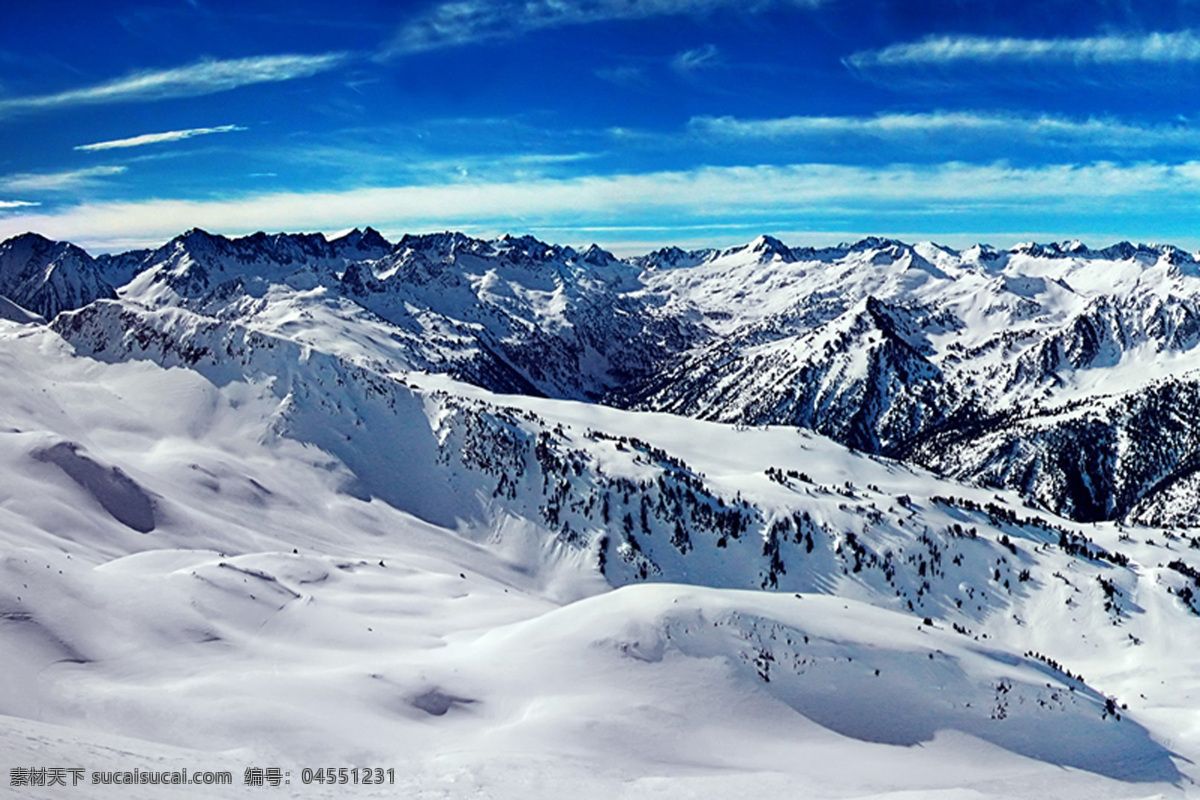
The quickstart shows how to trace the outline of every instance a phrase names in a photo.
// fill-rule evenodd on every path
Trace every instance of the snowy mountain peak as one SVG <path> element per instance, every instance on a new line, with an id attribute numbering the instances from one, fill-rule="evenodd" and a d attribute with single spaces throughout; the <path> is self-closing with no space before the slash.
<path id="1" fill-rule="evenodd" d="M 330 241 L 331 244 L 341 248 L 363 251 L 379 249 L 390 249 L 391 245 L 377 230 L 369 226 L 364 229 L 355 228 L 345 234 Z"/>
<path id="2" fill-rule="evenodd" d="M 124 289 L 126 295 L 155 303 L 171 303 L 181 298 L 197 300 L 222 286 L 224 292 L 237 285 L 260 294 L 273 283 L 312 287 L 319 283 L 333 281 L 332 274 L 348 261 L 320 234 L 270 234 L 259 232 L 240 238 L 227 238 L 196 228 L 170 241 L 146 257 Z"/>
<path id="3" fill-rule="evenodd" d="M 676 246 L 669 246 L 632 259 L 633 264 L 645 269 L 669 269 L 694 267 L 714 257 L 718 251 L 712 249 L 684 250 Z"/>
<path id="4" fill-rule="evenodd" d="M 187 248 L 191 249 L 217 246 L 218 242 L 227 242 L 226 237 L 215 235 L 199 227 L 193 227 L 173 239 L 168 245 L 172 245 L 177 249 Z"/>
<path id="5" fill-rule="evenodd" d="M 27 233 L 0 243 L 0 294 L 23 308 L 49 319 L 62 311 L 81 307 L 97 299 L 115 297 L 114 288 L 105 280 L 93 259 L 83 250 L 68 242 L 56 242 L 34 233 Z"/>
<path id="6" fill-rule="evenodd" d="M 70 242 L 54 241 L 36 233 L 28 232 L 0 242 L 0 252 L 4 253 L 10 265 L 19 258 L 36 259 L 48 262 L 65 258 L 78 261 L 90 261 L 91 257 L 87 253 Z"/>
<path id="7" fill-rule="evenodd" d="M 849 252 L 864 252 L 876 250 L 881 250 L 907 249 L 909 246 L 899 240 L 872 236 L 867 236 L 853 243 L 843 243 L 833 249 Z"/>
<path id="8" fill-rule="evenodd" d="M 579 255 L 579 259 L 584 262 L 594 266 L 608 266 L 619 262 L 619 260 L 610 252 L 600 247 L 599 245 L 592 243 Z"/>
<path id="9" fill-rule="evenodd" d="M 490 244 L 458 232 L 445 231 L 427 234 L 405 234 L 395 245 L 396 252 L 407 251 L 418 253 L 436 260 L 444 260 L 459 252 L 489 253 L 493 250 Z"/>
<path id="10" fill-rule="evenodd" d="M 384 257 L 393 251 L 393 245 L 389 242 L 377 231 L 370 226 L 362 230 L 356 228 L 341 236 L 329 241 L 329 247 L 337 256 L 347 263 L 362 261 L 374 261 Z"/>
<path id="11" fill-rule="evenodd" d="M 0 247 L 11 249 L 22 248 L 28 250 L 44 249 L 56 243 L 41 234 L 34 232 L 26 232 L 21 234 L 14 236 L 0 243 Z"/>
<path id="12" fill-rule="evenodd" d="M 563 253 L 563 248 L 548 244 L 532 236 L 528 235 L 517 237 L 506 234 L 494 241 L 495 249 L 508 260 L 514 263 L 540 263 L 560 258 Z"/>
<path id="13" fill-rule="evenodd" d="M 1063 252 L 1057 243 L 1039 243 L 1034 241 L 1020 242 L 1012 248 L 1009 253 L 1023 255 L 1038 258 L 1055 258 L 1061 256 Z"/>
<path id="14" fill-rule="evenodd" d="M 765 234 L 759 236 L 750 243 L 749 247 L 750 251 L 755 253 L 776 255 L 786 259 L 790 259 L 792 255 L 790 248 L 777 238 Z"/>
<path id="15" fill-rule="evenodd" d="M 1158 248 L 1161 260 L 1173 265 L 1190 264 L 1196 263 L 1193 254 L 1171 245 L 1166 245 Z"/>
<path id="16" fill-rule="evenodd" d="M 759 261 L 765 262 L 774 260 L 786 262 L 790 262 L 795 260 L 792 250 L 779 240 L 771 236 L 763 234 L 746 244 L 730 247 L 723 250 L 719 253 L 718 258 L 727 258 L 746 253 L 754 254 Z"/>
<path id="17" fill-rule="evenodd" d="M 1007 253 L 999 251 L 991 245 L 985 244 L 976 244 L 962 251 L 961 255 L 963 260 L 967 262 L 972 262 L 980 264 L 988 264 L 1002 260 L 1007 256 Z"/>
<path id="18" fill-rule="evenodd" d="M 1140 244 L 1136 245 L 1128 241 L 1122 241 L 1103 249 L 1099 253 L 1105 258 L 1116 260 L 1132 260 L 1141 255 L 1145 255 L 1153 252 L 1153 249 Z"/>

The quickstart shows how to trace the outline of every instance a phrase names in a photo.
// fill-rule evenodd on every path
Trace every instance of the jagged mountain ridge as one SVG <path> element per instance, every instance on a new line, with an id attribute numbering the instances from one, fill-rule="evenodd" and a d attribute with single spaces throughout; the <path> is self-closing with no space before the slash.
<path id="1" fill-rule="evenodd" d="M 0 294 L 28 311 L 50 318 L 62 311 L 80 307 L 100 298 L 116 297 L 113 286 L 106 281 L 99 268 L 87 253 L 70 243 L 52 241 L 31 232 L 0 243 Z"/>
<path id="2" fill-rule="evenodd" d="M 803 424 L 856 447 L 916 461 L 965 478 L 1022 490 L 1061 512 L 1083 519 L 1119 519 L 1150 499 L 1162 485 L 1184 479 L 1195 467 L 1192 438 L 1171 434 L 1180 427 L 1153 415 L 1171 408 L 1148 397 L 1163 392 L 1162 382 L 1177 384 L 1182 394 L 1194 383 L 1198 283 L 1193 258 L 1174 247 L 1119 245 L 1095 252 L 1077 243 L 1047 246 L 1023 245 L 1003 253 L 980 247 L 958 252 L 932 245 L 909 246 L 895 241 L 867 240 L 848 247 L 780 254 L 776 247 L 746 247 L 739 258 L 717 253 L 691 277 L 676 269 L 654 276 L 673 288 L 681 286 L 708 305 L 713 326 L 728 332 L 722 342 L 693 350 L 673 372 L 638 390 L 629 402 L 636 408 L 659 408 L 749 424 Z M 1021 433 L 1013 430 L 1007 444 L 982 453 L 976 439 L 985 433 L 1001 437 L 1018 414 L 1030 430 L 1051 429 L 1061 456 L 1042 460 L 1038 469 L 1019 469 Z M 1112 416 L 1085 438 L 1062 409 L 1112 395 L 1128 396 L 1128 405 L 1158 412 Z M 1136 436 L 1138 447 L 1113 447 L 1091 459 L 1085 477 L 1068 455 L 1076 442 L 1089 449 L 1104 441 L 1126 441 Z M 1158 449 L 1177 456 L 1150 458 L 1159 466 L 1150 470 L 1122 459 Z M 872 303 L 904 321 L 902 328 L 863 313 Z M 788 285 L 804 285 L 810 293 L 786 292 Z M 836 332 L 859 330 L 858 338 Z"/>
<path id="3" fill-rule="evenodd" d="M 8 298 L 47 316 L 120 293 L 121 303 L 188 309 L 217 320 L 251 320 L 265 331 L 313 331 L 339 325 L 361 363 L 448 374 L 496 391 L 605 402 L 634 409 L 667 411 L 746 425 L 779 424 L 806 426 L 861 450 L 907 459 L 962 478 L 1020 490 L 1058 511 L 1083 519 L 1115 519 L 1152 506 L 1159 521 L 1197 515 L 1178 493 L 1165 505 L 1154 495 L 1188 479 L 1200 459 L 1191 436 L 1173 434 L 1158 396 L 1165 381 L 1186 396 L 1200 366 L 1200 273 L 1192 256 L 1176 247 L 1120 244 L 1095 251 L 1078 242 L 1020 245 L 1003 252 L 983 245 L 961 250 L 873 237 L 830 248 L 793 248 L 765 235 L 744 246 L 690 251 L 669 248 L 624 261 L 593 245 L 582 252 L 524 236 L 485 241 L 454 233 L 406 236 L 393 245 L 369 227 L 331 240 L 319 234 L 258 234 L 233 240 L 192 230 L 155 250 L 92 259 L 69 245 L 53 245 L 72 258 L 46 270 L 48 242 L 33 250 L 10 239 L 6 273 L 25 276 Z M 1096 443 L 1138 440 L 1139 447 L 1110 446 L 1089 456 L 1086 477 L 1063 455 L 1081 434 L 1066 409 L 1118 395 L 1140 414 L 1105 414 L 1088 431 Z M 1150 468 L 1122 460 L 1143 450 L 1169 452 Z"/>

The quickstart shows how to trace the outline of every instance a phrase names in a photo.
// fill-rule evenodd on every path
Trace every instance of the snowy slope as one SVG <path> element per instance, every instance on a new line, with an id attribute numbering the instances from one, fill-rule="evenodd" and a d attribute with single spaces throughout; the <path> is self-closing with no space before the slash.
<path id="1" fill-rule="evenodd" d="M 1163 305 L 1182 310 L 1191 263 L 1162 249 L 963 251 L 874 240 L 827 251 L 796 251 L 766 237 L 742 249 L 650 256 L 636 265 L 527 238 L 409 237 L 393 247 L 367 232 L 336 239 L 279 236 L 226 240 L 193 231 L 159 251 L 116 293 L 44 321 L 16 310 L 0 322 L 0 576 L 0 762 L 233 770 L 235 788 L 95 789 L 97 797 L 239 796 L 268 790 L 240 786 L 245 766 L 282 766 L 293 776 L 282 797 L 346 796 L 346 787 L 298 785 L 304 766 L 390 766 L 396 783 L 361 796 L 712 796 L 1183 797 L 1193 792 L 1200 737 L 1196 727 L 1200 538 L 1160 524 L 1191 506 L 1192 454 L 1186 313 L 1157 328 L 1112 322 L 1111 349 L 1070 369 L 1126 374 L 1162 339 L 1161 373 L 1099 391 L 1074 377 L 1015 414 L 1002 393 L 972 390 L 1015 367 L 1019 352 L 955 367 L 953 342 L 991 342 L 1029 309 L 1018 301 L 994 310 L 989 290 L 1044 304 L 1029 327 L 1046 342 L 1083 314 L 1121 321 L 1132 312 L 1065 260 L 1113 264 L 1115 288 L 1136 298 L 1146 270 L 1179 266 Z M 632 398 L 637 384 L 673 391 L 683 415 L 582 403 L 589 395 Z M 1126 488 L 1097 513 L 1108 480 Z M 787 401 L 790 425 L 764 424 Z M 1127 515 L 1154 526 L 1102 520 Z M 910 463 L 877 455 L 902 449 Z"/>
<path id="2" fill-rule="evenodd" d="M 1084 589 L 1080 611 L 1107 621 L 1092 559 L 1021 552 L 1054 599 L 1019 606 L 982 568 L 1008 553 L 989 537 L 934 539 L 968 555 L 957 583 L 980 581 L 977 598 L 989 611 L 951 612 L 948 597 L 917 599 L 937 621 L 862 604 L 899 606 L 882 575 L 851 573 L 849 539 L 833 526 L 865 513 L 841 509 L 850 494 L 943 487 L 933 478 L 845 452 L 832 443 L 788 431 L 755 431 L 522 398 L 518 406 L 445 381 L 417 389 L 381 379 L 282 344 L 254 348 L 222 375 L 135 360 L 110 364 L 76 356 L 50 332 L 24 327 L 8 332 L 9 416 L 8 472 L 29 477 L 6 491 L 6 630 L 16 654 L 4 714 L 54 725 L 54 738 L 99 743 L 112 733 L 179 747 L 194 764 L 305 763 L 337 756 L 349 763 L 398 763 L 410 788 L 428 789 L 453 773 L 502 791 L 524 785 L 516 754 L 533 753 L 550 768 L 547 790 L 588 775 L 598 792 L 618 781 L 680 772 L 695 791 L 713 788 L 702 779 L 731 771 L 771 786 L 762 770 L 798 777 L 777 754 L 783 742 L 840 757 L 898 759 L 886 751 L 925 741 L 946 782 L 996 780 L 961 762 L 964 752 L 983 748 L 1002 761 L 1009 791 L 1020 792 L 1034 764 L 1063 764 L 1081 772 L 1062 791 L 1123 793 L 1123 781 L 1178 781 L 1168 753 L 1136 717 L 1106 715 L 1104 693 L 1020 652 L 1027 640 L 1005 637 L 1004 607 L 1029 615 L 1058 602 L 1050 569 L 1066 570 Z M 607 592 L 592 542 L 575 542 L 531 508 L 548 476 L 533 452 L 511 502 L 485 495 L 491 460 L 467 446 L 463 428 L 506 419 L 570 461 L 584 458 L 561 448 L 590 440 L 595 458 L 577 476 L 599 484 L 607 473 L 679 473 L 660 445 L 698 462 L 716 496 L 744 495 L 759 519 L 793 505 L 817 520 L 818 556 L 785 547 L 789 580 L 827 596 L 759 595 L 705 586 L 754 584 L 769 567 L 767 526 L 757 522 L 716 561 L 700 527 L 685 555 L 662 529 L 642 537 L 664 580 L 687 581 L 697 588 Z M 334 458 L 335 443 L 355 426 L 329 406 L 353 396 L 379 451 L 401 446 L 404 458 L 374 462 L 359 439 L 355 458 Z M 454 493 L 436 506 L 462 515 L 438 528 L 420 520 L 422 496 L 404 492 L 417 470 L 441 475 Z M 815 463 L 812 500 L 764 474 L 771 463 Z M 930 786 L 921 769 L 860 776 L 840 787 Z M 889 514 L 858 541 L 918 545 Z M 912 494 L 921 525 L 955 519 L 960 512 Z M 641 435 L 661 443 L 618 450 L 619 439 L 588 439 L 581 420 L 613 437 Z M 322 406 L 326 441 L 313 450 L 303 408 Z M 1047 631 L 1028 640 L 1061 657 L 1079 646 Z M 152 531 L 121 518 L 139 498 L 151 506 Z M 880 481 L 876 490 L 827 486 L 844 475 Z M 896 562 L 899 581 L 919 591 L 917 565 Z M 702 711 L 687 701 L 696 684 L 714 696 Z M 610 573 L 612 583 L 641 582 L 623 567 Z M 73 473 L 67 451 L 97 467 Z M 1191 612 L 1168 603 L 1164 617 L 1186 620 Z M 948 619 L 967 621 L 973 632 L 958 634 Z M 275 363 L 276 381 L 262 380 L 265 363 Z M 1015 525 L 1013 536 L 1050 537 Z M 32 399 L 51 390 L 54 409 Z M 442 440 L 421 453 L 420 436 Z M 859 683 L 852 705 L 841 688 Z"/>

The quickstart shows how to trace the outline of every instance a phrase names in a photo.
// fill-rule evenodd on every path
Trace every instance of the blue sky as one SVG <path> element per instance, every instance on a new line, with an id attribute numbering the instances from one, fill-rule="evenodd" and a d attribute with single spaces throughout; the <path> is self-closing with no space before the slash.
<path id="1" fill-rule="evenodd" d="M 0 35 L 0 237 L 33 230 L 102 252 L 157 244 L 192 226 L 228 234 L 374 226 L 388 235 L 454 228 L 478 235 L 528 232 L 558 243 L 599 243 L 625 254 L 664 244 L 730 244 L 769 232 L 791 243 L 831 243 L 869 233 L 958 244 L 1078 238 L 1100 246 L 1122 238 L 1200 246 L 1200 4 L 1193 2 L 958 0 L 457 0 L 441 2 L 163 0 L 154 4 L 46 1 L 7 8 Z"/>

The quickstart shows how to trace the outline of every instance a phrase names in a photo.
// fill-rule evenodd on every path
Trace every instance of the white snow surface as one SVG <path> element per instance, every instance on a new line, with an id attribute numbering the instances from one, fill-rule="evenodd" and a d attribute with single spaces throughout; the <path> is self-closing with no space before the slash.
<path id="1" fill-rule="evenodd" d="M 1187 531 L 1064 520 L 1018 497 L 866 455 L 794 426 L 756 427 L 483 390 L 430 369 L 456 356 L 490 312 L 462 312 L 469 295 L 549 329 L 573 330 L 576 281 L 564 272 L 521 278 L 531 239 L 488 245 L 509 260 L 494 269 L 463 254 L 465 282 L 411 287 L 364 307 L 320 285 L 346 264 L 335 247 L 317 263 L 249 263 L 246 293 L 226 302 L 185 293 L 196 282 L 192 253 L 170 248 L 173 260 L 55 324 L 66 339 L 31 315 L 0 318 L 0 767 L 65 767 L 233 772 L 233 787 L 94 786 L 43 790 L 0 785 L 0 796 L 175 797 L 495 797 L 1142 798 L 1195 796 L 1200 758 L 1200 649 L 1190 592 L 1200 555 Z M 845 332 L 877 343 L 867 300 L 917 291 L 938 296 L 972 326 L 944 334 L 972 346 L 1032 315 L 1079 315 L 1105 286 L 1136 285 L 1161 268 L 1160 296 L 1195 277 L 1137 251 L 1102 275 L 1022 249 L 1003 255 L 886 243 L 804 258 L 766 236 L 741 249 L 676 254 L 641 274 L 595 250 L 569 256 L 585 278 L 634 294 L 666 291 L 712 325 L 792 312 L 798 297 L 786 287 L 819 268 L 839 326 L 754 345 L 771 354 Z M 395 782 L 380 786 L 303 785 L 303 769 L 392 768 Z M 359 239 L 382 286 L 395 270 L 438 265 L 423 256 L 382 256 Z M 245 767 L 279 767 L 290 775 L 285 787 L 242 786 Z M 1112 379 L 1145 382 L 1123 350 L 1107 368 Z M 244 277 L 228 262 L 204 277 L 205 290 Z M 602 373 L 613 354 L 591 351 Z M 986 292 L 1013 298 L 997 310 Z"/>

